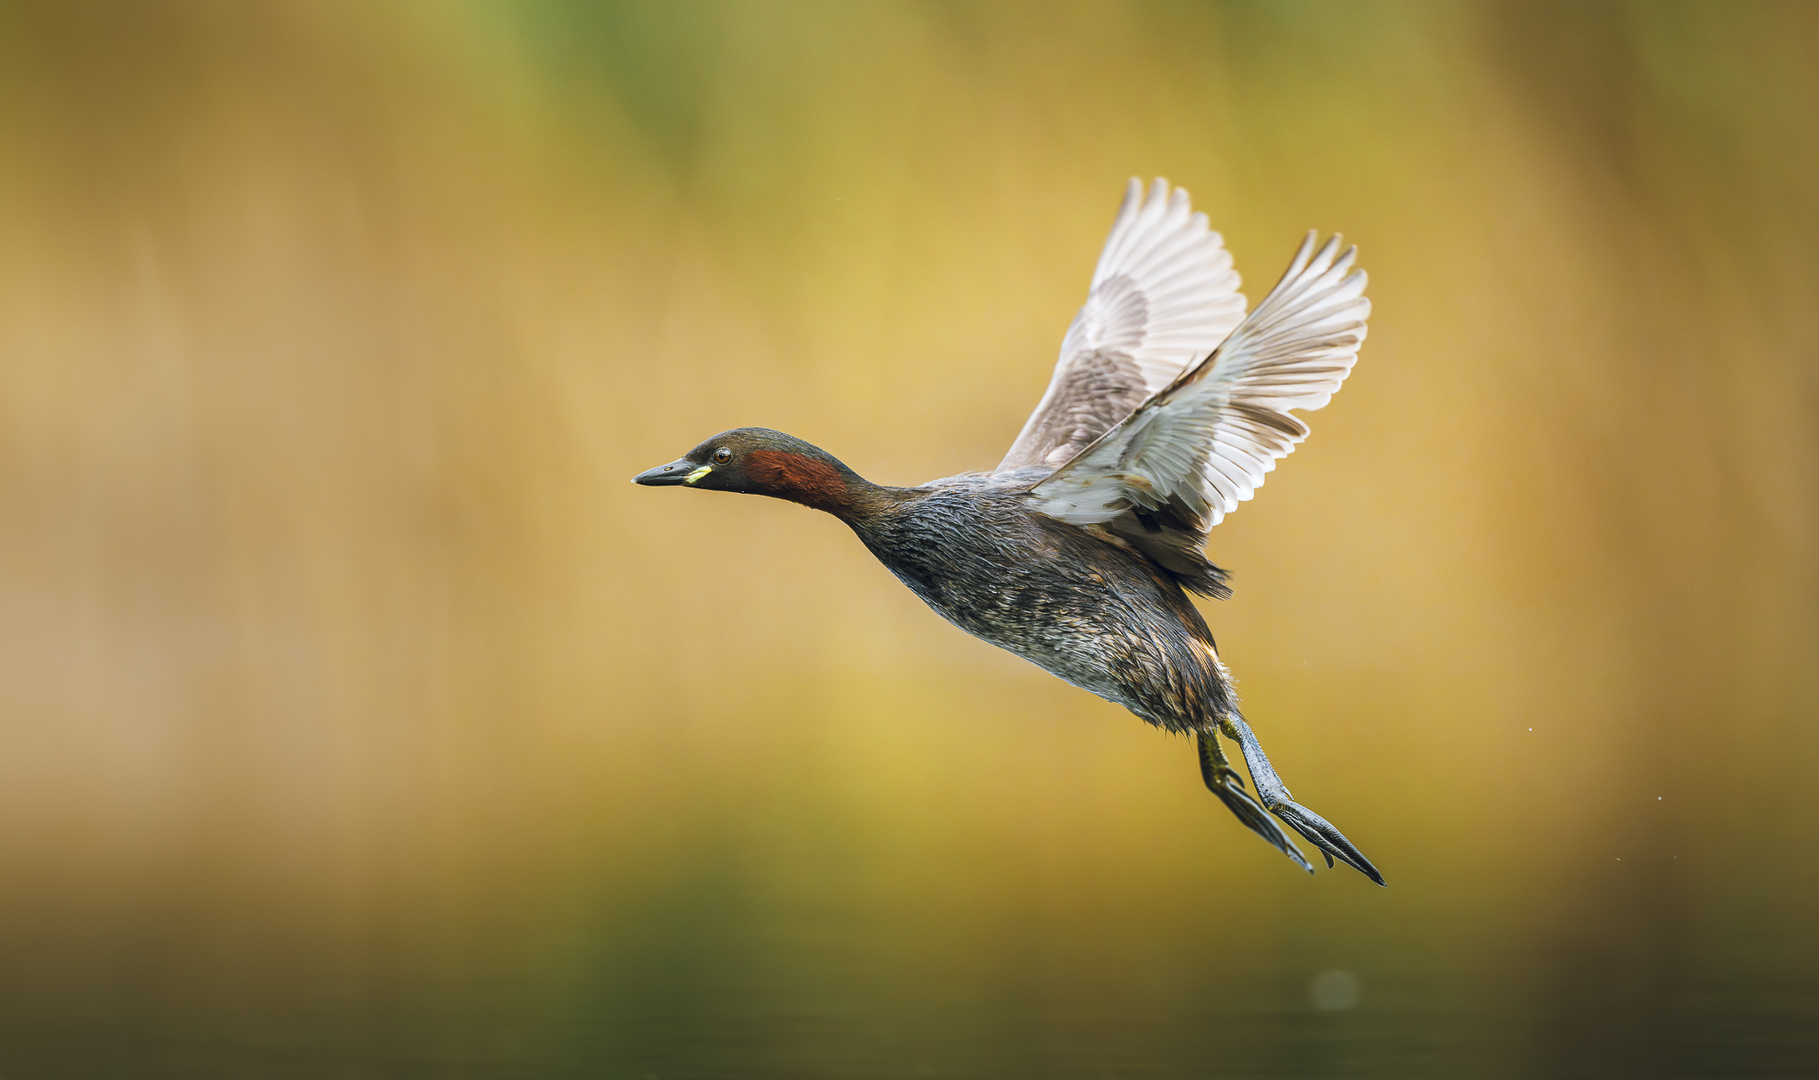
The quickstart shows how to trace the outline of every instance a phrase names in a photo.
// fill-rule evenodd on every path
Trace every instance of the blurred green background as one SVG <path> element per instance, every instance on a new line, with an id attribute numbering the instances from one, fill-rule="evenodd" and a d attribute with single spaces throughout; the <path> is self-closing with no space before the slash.
<path id="1" fill-rule="evenodd" d="M 0 16 L 0 1073 L 10 1077 L 1635 1077 L 1819 1075 L 1819 801 L 1819 8 L 1806 3 L 586 3 L 557 0 L 4 3 Z M 733 425 L 776 426 L 824 446 L 874 481 L 905 484 L 995 464 L 1035 402 L 1130 175 L 1188 186 L 1260 298 L 1309 227 L 1346 232 L 1371 272 L 1375 314 L 1360 364 L 1306 443 L 1212 539 L 1238 595 L 1205 608 L 1259 732 L 1296 795 L 1337 823 L 1386 871 L 1385 891 L 1344 870 L 1309 879 L 1243 829 L 1201 787 L 1190 746 L 941 623 L 832 520 L 777 501 L 634 489 L 627 478 Z M 1356 977 L 1354 1008 L 1317 1009 L 1309 985 L 1334 969 Z"/>

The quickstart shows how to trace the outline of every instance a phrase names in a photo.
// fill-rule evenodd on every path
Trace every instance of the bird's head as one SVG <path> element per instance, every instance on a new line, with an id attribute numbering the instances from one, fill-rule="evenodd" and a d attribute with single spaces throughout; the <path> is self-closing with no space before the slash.
<path id="1" fill-rule="evenodd" d="M 645 471 L 632 479 L 634 483 L 647 486 L 678 486 L 772 496 L 838 514 L 851 506 L 857 489 L 867 483 L 827 452 L 785 433 L 763 428 L 740 428 L 724 432 L 703 442 L 677 461 Z"/>

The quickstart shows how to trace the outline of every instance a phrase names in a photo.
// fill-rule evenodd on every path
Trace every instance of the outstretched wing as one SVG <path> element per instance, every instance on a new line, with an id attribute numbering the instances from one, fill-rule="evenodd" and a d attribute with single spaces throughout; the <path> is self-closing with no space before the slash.
<path id="1" fill-rule="evenodd" d="M 1246 299 L 1238 292 L 1240 281 L 1219 234 L 1210 230 L 1205 215 L 1191 212 L 1188 193 L 1157 178 L 1146 200 L 1140 182 L 1132 178 L 1095 272 L 1088 297 L 1066 334 L 1051 383 L 997 471 L 1036 465 L 1059 466 L 1214 349 L 1241 320 Z"/>
<path id="2" fill-rule="evenodd" d="M 1356 248 L 1340 253 L 1337 234 L 1315 252 L 1316 233 L 1309 234 L 1281 281 L 1211 355 L 1032 488 L 1033 509 L 1080 526 L 1103 525 L 1138 546 L 1193 589 L 1213 596 L 1225 593 L 1221 574 L 1202 554 L 1207 532 L 1262 486 L 1267 473 L 1310 432 L 1289 410 L 1316 410 L 1326 405 L 1355 364 L 1370 310 L 1364 271 L 1352 269 Z"/>

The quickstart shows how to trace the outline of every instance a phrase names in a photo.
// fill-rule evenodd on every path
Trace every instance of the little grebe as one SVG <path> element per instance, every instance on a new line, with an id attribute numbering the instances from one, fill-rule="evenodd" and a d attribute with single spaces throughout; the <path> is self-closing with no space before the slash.
<path id="1" fill-rule="evenodd" d="M 826 511 L 847 523 L 878 559 L 935 611 L 958 626 L 1170 731 L 1196 735 L 1203 781 L 1238 818 L 1312 873 L 1313 868 L 1271 813 L 1326 853 L 1384 884 L 1377 869 L 1332 825 L 1292 800 L 1244 719 L 1208 627 L 1183 590 L 1223 599 L 1227 575 L 1202 553 L 1208 534 L 1310 430 L 1288 411 L 1321 409 L 1350 372 L 1367 329 L 1366 276 L 1336 235 L 1317 248 L 1310 232 L 1281 280 L 1247 317 L 1230 255 L 1182 191 L 1158 179 L 1148 197 L 1133 179 L 1094 275 L 1088 298 L 1067 332 L 1049 388 L 998 468 L 904 488 L 873 485 L 817 446 L 763 427 L 735 429 L 710 438 L 681 459 L 638 475 L 634 482 L 768 495 Z M 1219 732 L 1238 743 L 1262 802 L 1252 799 L 1216 740 Z"/>

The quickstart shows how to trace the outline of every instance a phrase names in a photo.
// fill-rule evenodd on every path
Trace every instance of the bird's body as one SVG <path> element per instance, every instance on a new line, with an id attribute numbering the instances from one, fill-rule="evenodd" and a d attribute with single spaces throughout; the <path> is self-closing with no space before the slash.
<path id="1" fill-rule="evenodd" d="M 1184 735 L 1198 730 L 1206 717 L 1222 715 L 1229 705 L 1229 686 L 1203 619 L 1174 580 L 1149 560 L 1102 529 L 1081 529 L 1030 511 L 1027 490 L 1033 478 L 968 473 L 908 489 L 885 489 L 877 511 L 847 519 L 867 548 L 929 607 L 962 630 L 1022 657 L 1066 681 L 1120 705 L 1153 724 Z"/>
<path id="2" fill-rule="evenodd" d="M 1186 592 L 1226 596 L 1225 574 L 1202 554 L 1207 531 L 1254 490 L 1308 429 L 1288 409 L 1319 409 L 1349 372 L 1364 334 L 1364 278 L 1333 240 L 1315 253 L 1311 234 L 1277 288 L 1240 323 L 1244 303 L 1219 236 L 1160 180 L 1147 202 L 1135 180 L 1098 266 L 1089 300 L 1068 332 L 1051 386 L 1000 467 L 905 488 L 874 485 L 816 446 L 768 428 L 740 428 L 717 435 L 672 464 L 640 474 L 636 482 L 770 495 L 826 511 L 846 522 L 871 552 L 933 610 L 962 629 L 1170 731 L 1197 736 L 1203 781 L 1244 823 L 1311 870 L 1271 813 L 1322 849 L 1382 883 L 1381 875 L 1338 830 L 1291 799 L 1242 716 L 1208 627 Z M 1216 742 L 1220 733 L 1239 742 L 1263 804 L 1251 798 Z"/>

